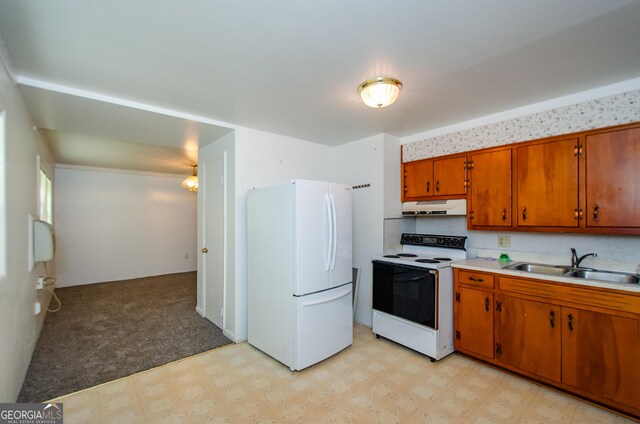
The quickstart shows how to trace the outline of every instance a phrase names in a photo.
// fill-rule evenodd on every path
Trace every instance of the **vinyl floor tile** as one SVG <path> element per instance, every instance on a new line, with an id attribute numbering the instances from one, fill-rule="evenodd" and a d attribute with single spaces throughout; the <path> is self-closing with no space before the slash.
<path id="1" fill-rule="evenodd" d="M 300 372 L 294 372 L 246 343 L 231 345 L 53 400 L 64 404 L 65 423 L 75 424 L 92 423 L 136 424 L 167 423 L 201 424 L 206 423 L 284 423 L 381 424 L 460 423 L 469 424 L 534 423 L 629 424 L 630 420 L 586 403 L 528 382 L 454 354 L 434 363 L 424 356 L 384 339 L 376 339 L 370 329 L 356 324 L 353 345 L 331 358 Z"/>

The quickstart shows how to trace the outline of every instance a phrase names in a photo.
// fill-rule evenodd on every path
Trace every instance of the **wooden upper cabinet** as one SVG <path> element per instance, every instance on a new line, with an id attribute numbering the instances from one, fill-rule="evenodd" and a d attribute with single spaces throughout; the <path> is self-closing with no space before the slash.
<path id="1" fill-rule="evenodd" d="M 640 391 L 637 386 L 640 381 L 640 332 L 640 320 L 584 310 L 563 307 L 562 346 L 563 351 L 562 366 L 562 382 L 585 391 L 625 405 L 635 405 L 636 414 L 640 413 Z"/>
<path id="2" fill-rule="evenodd" d="M 439 160 L 434 160 L 433 165 L 434 179 L 434 195 L 465 195 L 466 191 L 465 179 L 466 173 L 466 156 L 460 156 L 451 158 Z"/>
<path id="3" fill-rule="evenodd" d="M 468 219 L 471 226 L 511 226 L 512 204 L 512 156 L 511 149 L 503 150 L 471 155 L 469 165 L 469 189 L 468 193 L 469 209 Z"/>
<path id="4" fill-rule="evenodd" d="M 465 168 L 466 156 L 457 156 L 441 159 L 433 159 L 408 162 L 402 164 L 403 192 L 403 201 L 421 200 L 427 200 L 432 197 L 442 196 L 453 197 L 464 197 L 466 194 L 465 180 L 466 172 Z"/>
<path id="5" fill-rule="evenodd" d="M 403 200 L 405 199 L 418 198 L 433 195 L 433 161 L 422 161 L 408 162 L 403 164 Z"/>
<path id="6" fill-rule="evenodd" d="M 561 307 L 541 302 L 537 302 L 499 294 L 497 301 L 497 315 L 498 335 L 496 359 L 509 365 L 555 381 L 561 381 L 562 348 Z"/>
<path id="7" fill-rule="evenodd" d="M 586 193 L 585 211 L 587 227 L 640 227 L 640 128 L 633 128 L 624 130 L 614 131 L 586 136 L 585 141 Z"/>
<path id="8" fill-rule="evenodd" d="M 546 227 L 579 227 L 578 212 L 578 138 L 553 141 L 530 145 L 517 148 L 517 225 L 521 227 L 525 226 Z"/>

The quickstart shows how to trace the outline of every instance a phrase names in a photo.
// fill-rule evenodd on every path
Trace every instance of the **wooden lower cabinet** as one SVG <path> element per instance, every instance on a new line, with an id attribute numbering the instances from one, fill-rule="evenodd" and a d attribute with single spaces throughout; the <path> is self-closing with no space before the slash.
<path id="1" fill-rule="evenodd" d="M 455 350 L 510 371 L 577 395 L 640 419 L 640 297 L 640 293 L 636 293 L 551 282 L 530 278 L 513 277 L 500 274 L 454 269 L 455 300 L 454 307 Z"/>
<path id="2" fill-rule="evenodd" d="M 561 381 L 561 344 L 562 328 L 560 324 L 561 320 L 561 308 L 547 303 L 533 301 L 499 294 L 497 303 L 498 351 L 496 356 L 498 360 L 506 364 L 555 381 Z"/>
<path id="3" fill-rule="evenodd" d="M 562 312 L 564 323 L 562 330 L 563 335 L 562 342 L 562 379 L 564 383 L 582 390 L 625 405 L 634 405 L 640 409 L 640 327 L 640 320 L 585 310 L 563 307 Z"/>
<path id="4" fill-rule="evenodd" d="M 489 291 L 463 287 L 458 287 L 455 293 L 455 302 L 454 307 L 456 315 L 454 345 L 457 350 L 462 350 L 475 353 L 488 358 L 493 358 L 493 352 L 494 346 L 493 337 L 494 327 L 493 302 L 494 294 Z"/>

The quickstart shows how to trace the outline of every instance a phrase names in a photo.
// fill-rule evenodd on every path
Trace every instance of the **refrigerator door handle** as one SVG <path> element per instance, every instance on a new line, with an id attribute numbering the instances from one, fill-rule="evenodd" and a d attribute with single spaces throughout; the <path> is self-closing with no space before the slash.
<path id="1" fill-rule="evenodd" d="M 304 302 L 300 305 L 303 307 L 308 307 L 318 305 L 320 304 L 332 302 L 348 295 L 351 293 L 351 287 L 349 286 L 344 289 L 343 289 L 342 293 L 336 295 L 329 298 L 318 300 L 311 302 Z"/>
<path id="2" fill-rule="evenodd" d="M 337 250 L 337 239 L 338 235 L 336 210 L 335 201 L 333 194 L 331 194 L 330 197 L 331 201 L 332 217 L 332 240 L 333 244 L 331 264 L 330 270 L 334 270 L 335 269 Z"/>
<path id="3" fill-rule="evenodd" d="M 325 271 L 330 271 L 331 262 L 333 247 L 332 214 L 331 209 L 330 198 L 327 193 L 325 196 L 325 202 L 327 217 L 327 231 L 326 238 L 327 246 L 325 254 Z"/>

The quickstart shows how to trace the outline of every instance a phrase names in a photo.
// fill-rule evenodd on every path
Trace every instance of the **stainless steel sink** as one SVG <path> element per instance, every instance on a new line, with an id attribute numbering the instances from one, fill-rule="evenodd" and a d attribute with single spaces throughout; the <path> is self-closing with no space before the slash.
<path id="1" fill-rule="evenodd" d="M 528 272 L 528 273 L 541 274 L 578 278 L 586 280 L 594 280 L 613 283 L 636 284 L 640 284 L 640 275 L 636 274 L 621 272 L 599 270 L 587 268 L 572 268 L 568 266 L 541 264 L 521 262 L 517 262 L 504 267 L 506 269 Z"/>
<path id="2" fill-rule="evenodd" d="M 573 270 L 568 276 L 590 280 L 596 280 L 608 282 L 632 284 L 639 284 L 639 276 L 635 274 L 607 271 L 585 270 Z"/>
<path id="3" fill-rule="evenodd" d="M 516 264 L 509 265 L 504 268 L 508 269 L 522 271 L 532 273 L 561 276 L 566 274 L 571 271 L 571 267 L 548 265 L 543 264 L 527 263 L 514 263 Z"/>

